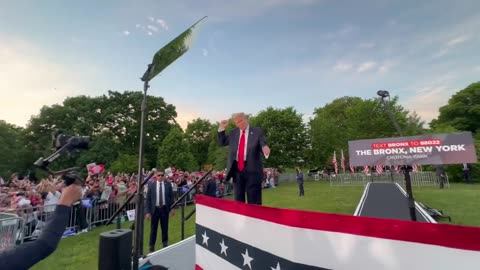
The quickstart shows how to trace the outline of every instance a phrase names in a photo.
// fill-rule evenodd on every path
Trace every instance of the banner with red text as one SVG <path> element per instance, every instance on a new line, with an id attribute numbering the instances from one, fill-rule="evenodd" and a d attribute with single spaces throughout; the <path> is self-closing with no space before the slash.
<path id="1" fill-rule="evenodd" d="M 425 135 L 407 137 L 387 138 L 363 140 L 349 141 L 349 154 L 350 164 L 354 166 L 393 165 L 410 165 L 415 164 L 419 165 L 438 164 L 450 164 L 473 163 L 477 162 L 477 157 L 471 132 Z"/>

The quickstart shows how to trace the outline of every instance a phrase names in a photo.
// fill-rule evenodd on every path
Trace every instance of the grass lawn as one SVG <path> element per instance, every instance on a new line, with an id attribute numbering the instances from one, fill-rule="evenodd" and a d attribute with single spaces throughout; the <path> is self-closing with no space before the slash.
<path id="1" fill-rule="evenodd" d="M 413 196 L 417 202 L 418 201 L 430 207 L 443 211 L 445 215 L 451 216 L 452 220 L 451 224 L 474 226 L 480 226 L 480 212 L 478 209 L 480 206 L 480 184 L 471 185 L 456 183 L 452 183 L 450 187 L 442 190 L 437 187 L 413 187 Z M 440 222 L 448 223 L 448 219 L 445 219 Z"/>
<path id="2" fill-rule="evenodd" d="M 306 181 L 305 186 L 305 197 L 298 197 L 297 183 L 285 183 L 274 189 L 264 190 L 263 195 L 264 205 L 268 206 L 316 211 L 349 214 L 353 213 L 363 191 L 363 187 L 330 187 L 328 182 L 322 182 Z M 468 225 L 480 226 L 480 215 L 475 206 L 480 205 L 480 196 L 474 196 L 480 192 L 480 185 L 453 184 L 449 189 L 441 190 L 437 188 L 414 188 L 414 194 L 415 198 L 428 206 L 443 210 L 445 214 L 452 216 L 452 223 Z M 87 233 L 63 239 L 56 251 L 49 257 L 31 269 L 97 269 L 98 257 L 99 233 L 114 229 L 114 225 L 99 227 Z M 169 242 L 171 244 L 180 241 L 181 236 L 180 229 L 180 210 L 177 210 L 175 216 L 170 219 Z M 188 237 L 194 234 L 194 216 L 185 225 L 185 236 Z M 144 251 L 148 251 L 149 223 L 146 222 L 144 238 Z M 130 223 L 123 223 L 123 227 L 128 228 Z M 157 248 L 161 241 L 157 240 Z"/>

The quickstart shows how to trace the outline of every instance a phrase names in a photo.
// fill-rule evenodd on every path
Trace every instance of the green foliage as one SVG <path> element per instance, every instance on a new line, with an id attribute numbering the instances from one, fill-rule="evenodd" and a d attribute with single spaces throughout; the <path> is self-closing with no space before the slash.
<path id="1" fill-rule="evenodd" d="M 27 151 L 24 146 L 24 142 L 23 131 L 22 129 L 13 125 L 9 124 L 2 120 L 0 120 L 0 176 L 6 180 L 10 179 L 10 176 L 15 172 L 21 173 L 25 173 L 24 169 L 25 169 L 24 159 L 27 155 Z"/>
<path id="2" fill-rule="evenodd" d="M 121 154 L 112 164 L 109 169 L 110 172 L 115 173 L 134 173 L 138 172 L 138 155 Z"/>
<path id="3" fill-rule="evenodd" d="M 399 135 L 387 114 L 382 104 L 376 99 L 363 99 L 356 97 L 343 97 L 334 100 L 323 107 L 315 109 L 314 116 L 310 122 L 311 150 L 311 158 L 314 167 L 325 166 L 330 168 L 333 152 L 337 150 L 337 159 L 339 159 L 340 150 L 344 149 L 345 158 L 348 159 L 348 141 L 362 139 L 367 139 L 389 137 L 398 137 Z M 405 136 L 422 134 L 424 131 L 423 124 L 417 115 L 408 111 L 401 106 L 397 104 L 397 99 L 395 98 L 390 101 L 390 109 L 393 115 L 399 124 Z"/>
<path id="4" fill-rule="evenodd" d="M 440 113 L 438 118 L 431 121 L 430 126 L 435 129 L 439 125 L 446 124 L 462 131 L 469 131 L 476 134 L 480 129 L 480 82 L 476 82 L 466 87 L 465 89 L 461 90 L 455 94 L 449 99 L 448 104 L 440 108 Z"/>
<path id="5" fill-rule="evenodd" d="M 212 165 L 214 169 L 218 170 L 222 170 L 226 168 L 227 164 L 228 156 L 228 147 L 219 147 L 217 143 L 218 143 L 218 130 L 219 124 L 218 122 L 212 126 L 210 133 L 210 141 L 208 151 L 207 163 Z M 232 119 L 228 119 L 228 124 L 226 130 L 227 133 L 231 131 L 235 126 Z"/>
<path id="6" fill-rule="evenodd" d="M 119 143 L 108 136 L 101 134 L 103 135 L 96 136 L 94 141 L 90 143 L 90 148 L 86 151 L 81 154 L 76 161 L 77 166 L 84 166 L 94 162 L 98 164 L 104 164 L 106 168 L 109 168 L 119 155 L 119 152 L 121 152 L 121 148 Z M 136 172 L 136 170 L 130 172 Z"/>
<path id="7" fill-rule="evenodd" d="M 140 92 L 119 92 L 109 91 L 107 95 L 96 97 L 79 96 L 67 98 L 62 105 L 44 106 L 41 110 L 39 115 L 32 117 L 25 131 L 27 146 L 35 159 L 41 156 L 45 157 L 51 154 L 51 134 L 56 130 L 62 130 L 64 134 L 71 135 L 91 136 L 92 141 L 90 151 L 84 151 L 80 154 L 62 158 L 56 161 L 52 168 L 63 168 L 74 165 L 83 166 L 87 163 L 92 162 L 109 164 L 121 153 L 134 154 L 138 153 L 141 111 L 141 104 L 144 95 Z M 154 167 L 157 155 L 157 148 L 172 126 L 176 125 L 174 120 L 177 115 L 174 106 L 166 103 L 161 97 L 147 96 L 147 113 L 145 125 L 145 135 L 144 139 L 145 145 L 145 167 Z M 31 159 L 30 164 L 35 160 Z"/>
<path id="8" fill-rule="evenodd" d="M 212 124 L 207 120 L 198 118 L 187 124 L 185 132 L 185 136 L 188 142 L 191 151 L 197 163 L 197 168 L 202 168 L 202 166 L 206 164 L 208 156 L 209 146 L 212 138 L 211 137 Z"/>
<path id="9" fill-rule="evenodd" d="M 168 167 L 174 166 L 175 167 L 182 170 L 194 171 L 198 169 L 198 167 L 194 157 L 190 150 L 188 143 L 185 137 L 180 128 L 174 126 L 170 131 L 163 141 L 158 150 L 158 161 L 157 159 L 158 168 L 162 170 Z"/>
<path id="10" fill-rule="evenodd" d="M 268 107 L 267 109 L 260 112 L 255 116 L 250 118 L 250 122 L 252 126 L 261 127 L 264 131 L 267 143 L 271 149 L 271 154 L 267 160 L 265 166 L 270 167 L 292 167 L 304 162 L 305 156 L 305 151 L 307 146 L 306 141 L 306 133 L 305 126 L 302 120 L 302 115 L 297 112 L 293 107 L 288 107 L 284 109 L 276 109 L 272 107 Z"/>

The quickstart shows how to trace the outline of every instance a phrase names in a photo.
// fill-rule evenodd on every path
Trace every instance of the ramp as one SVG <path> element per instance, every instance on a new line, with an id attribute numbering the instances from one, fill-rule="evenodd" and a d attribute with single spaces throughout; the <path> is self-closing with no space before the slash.
<path id="1" fill-rule="evenodd" d="M 195 236 L 191 236 L 191 237 L 167 247 L 157 251 L 149 254 L 144 258 L 139 260 L 139 264 L 141 270 L 146 270 L 152 268 L 150 267 L 157 266 L 153 269 L 195 269 Z"/>
<path id="2" fill-rule="evenodd" d="M 408 205 L 408 200 L 406 192 L 403 189 L 398 183 L 368 183 L 365 188 L 364 192 L 355 212 L 354 215 L 359 216 L 381 218 L 403 220 L 411 220 Z M 425 210 L 416 203 L 415 204 L 417 221 L 421 222 L 436 223 L 434 219 L 428 215 Z"/>

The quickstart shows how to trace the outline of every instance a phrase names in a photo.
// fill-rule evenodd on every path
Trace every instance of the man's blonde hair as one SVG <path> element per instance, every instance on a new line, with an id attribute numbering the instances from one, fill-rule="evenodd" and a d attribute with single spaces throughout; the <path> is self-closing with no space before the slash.
<path id="1" fill-rule="evenodd" d="M 243 112 L 240 112 L 232 114 L 232 119 L 237 118 L 235 117 L 240 117 L 247 118 L 246 114 Z"/>

